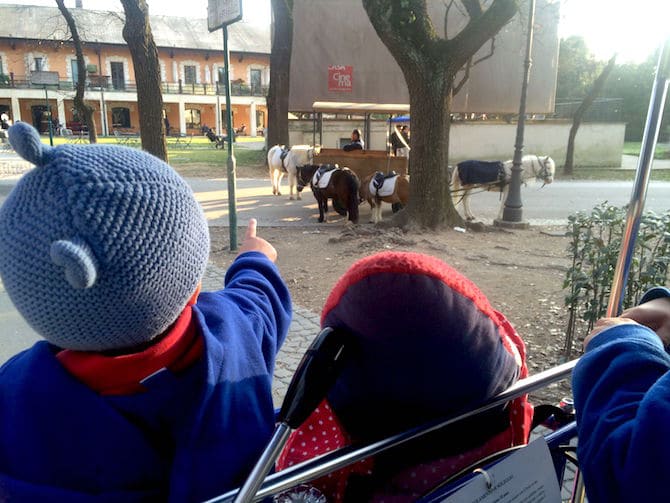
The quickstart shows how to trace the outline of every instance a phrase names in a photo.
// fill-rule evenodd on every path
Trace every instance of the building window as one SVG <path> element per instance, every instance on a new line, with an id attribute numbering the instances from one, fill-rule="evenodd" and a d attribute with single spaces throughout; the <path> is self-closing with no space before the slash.
<path id="1" fill-rule="evenodd" d="M 187 65 L 185 66 L 184 67 L 184 78 L 185 84 L 195 84 L 197 83 L 196 78 L 196 67 L 192 65 Z"/>
<path id="2" fill-rule="evenodd" d="M 261 70 L 257 69 L 250 69 L 250 81 L 251 91 L 252 95 L 256 95 L 261 94 Z"/>
<path id="3" fill-rule="evenodd" d="M 69 60 L 71 64 L 72 80 L 75 86 L 77 85 L 78 77 L 78 64 L 76 59 Z"/>
<path id="4" fill-rule="evenodd" d="M 35 57 L 33 61 L 34 61 L 34 70 L 32 71 L 39 72 L 43 71 L 43 58 L 41 57 Z"/>
<path id="5" fill-rule="evenodd" d="M 112 85 L 114 89 L 121 90 L 125 89 L 125 79 L 124 64 L 121 62 L 111 62 L 110 66 L 111 68 Z"/>
<path id="6" fill-rule="evenodd" d="M 186 129 L 201 129 L 201 114 L 200 110 L 196 109 L 186 109 L 185 111 Z"/>
<path id="7" fill-rule="evenodd" d="M 112 122 L 114 128 L 130 128 L 130 110 L 125 107 L 116 107 L 112 109 Z"/>

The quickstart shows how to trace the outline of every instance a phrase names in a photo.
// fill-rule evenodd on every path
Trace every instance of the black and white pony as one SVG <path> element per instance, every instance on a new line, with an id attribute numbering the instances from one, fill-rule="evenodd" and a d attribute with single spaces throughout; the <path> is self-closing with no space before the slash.
<path id="1" fill-rule="evenodd" d="M 502 218 L 511 179 L 513 161 L 485 161 L 467 160 L 457 164 L 451 175 L 451 194 L 455 206 L 462 201 L 465 219 L 471 220 L 475 218 L 470 209 L 469 198 L 473 191 L 501 191 L 501 204 L 498 219 Z M 555 175 L 555 163 L 550 156 L 526 155 L 522 157 L 521 180 L 523 184 L 536 180 L 541 181 L 543 185 L 552 183 Z"/>
<path id="2" fill-rule="evenodd" d="M 312 165 L 314 154 L 318 154 L 320 147 L 314 147 L 307 145 L 296 145 L 288 149 L 281 145 L 276 145 L 269 149 L 267 156 L 270 177 L 272 184 L 272 191 L 273 195 L 281 195 L 280 186 L 284 174 L 288 174 L 289 192 L 289 199 L 294 200 L 293 194 L 294 188 L 297 188 L 297 167 L 304 165 Z M 298 200 L 302 199 L 300 194 L 296 189 L 296 196 Z"/>
<path id="3" fill-rule="evenodd" d="M 348 216 L 348 221 L 354 224 L 358 223 L 359 215 L 359 197 L 360 181 L 356 173 L 346 167 L 341 168 L 336 164 L 325 164 L 321 165 L 302 165 L 297 168 L 298 178 L 297 190 L 299 194 L 309 184 L 317 202 L 319 209 L 319 222 L 327 222 L 328 200 L 332 199 L 334 209 L 341 215 Z"/>

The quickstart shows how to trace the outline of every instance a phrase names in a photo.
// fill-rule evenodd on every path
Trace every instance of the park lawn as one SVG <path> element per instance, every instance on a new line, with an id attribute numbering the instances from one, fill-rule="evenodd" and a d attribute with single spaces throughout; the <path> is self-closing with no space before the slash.
<path id="1" fill-rule="evenodd" d="M 656 148 L 654 154 L 654 159 L 670 159 L 670 144 L 664 143 L 666 144 L 657 143 Z M 641 142 L 625 142 L 624 147 L 623 154 L 632 155 L 639 155 L 641 148 Z"/>
<path id="2" fill-rule="evenodd" d="M 225 178 L 227 174 L 228 149 L 214 149 L 214 144 L 204 136 L 193 136 L 190 146 L 186 148 L 176 146 L 172 138 L 168 139 L 168 161 L 183 177 Z M 267 170 L 265 166 L 265 150 L 250 148 L 249 143 L 263 141 L 263 138 L 257 138 L 238 136 L 233 148 L 236 162 L 236 173 L 238 177 L 262 177 L 267 176 Z M 99 144 L 119 144 L 115 137 L 101 137 L 97 138 Z M 54 136 L 53 141 L 55 146 L 69 143 L 67 139 L 59 136 Z M 49 144 L 49 137 L 42 136 L 42 143 Z"/>
<path id="3" fill-rule="evenodd" d="M 632 169 L 611 168 L 589 167 L 576 167 L 573 171 L 573 175 L 569 176 L 563 176 L 562 172 L 562 168 L 557 168 L 555 180 L 591 180 L 614 181 L 632 181 L 635 179 L 636 171 Z M 670 170 L 666 169 L 659 169 L 657 170 L 652 170 L 651 181 L 670 181 Z"/>

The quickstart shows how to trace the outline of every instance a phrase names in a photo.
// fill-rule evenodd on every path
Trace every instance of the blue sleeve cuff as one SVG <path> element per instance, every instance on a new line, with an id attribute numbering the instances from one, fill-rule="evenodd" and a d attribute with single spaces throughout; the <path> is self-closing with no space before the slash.
<path id="1" fill-rule="evenodd" d="M 640 301 L 640 305 L 645 303 L 659 298 L 663 298 L 670 297 L 670 289 L 663 287 L 654 287 L 646 292 L 642 297 Z"/>
<path id="2" fill-rule="evenodd" d="M 642 325 L 631 323 L 616 325 L 608 328 L 596 336 L 591 340 L 586 348 L 586 352 L 590 352 L 600 347 L 617 341 L 626 342 L 633 342 L 647 345 L 657 350 L 664 351 L 663 345 L 659 337 L 650 329 Z"/>

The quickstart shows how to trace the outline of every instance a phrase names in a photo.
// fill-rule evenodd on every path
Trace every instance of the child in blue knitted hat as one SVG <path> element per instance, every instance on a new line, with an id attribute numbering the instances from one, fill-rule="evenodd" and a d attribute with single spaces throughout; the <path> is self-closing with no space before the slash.
<path id="1" fill-rule="evenodd" d="M 47 147 L 41 143 L 38 132 L 25 123 L 17 123 L 8 132 L 15 151 L 37 166 L 20 180 L 0 210 L 0 277 L 16 309 L 44 339 L 0 367 L 0 501 L 201 501 L 240 485 L 270 437 L 274 423 L 271 382 L 275 357 L 286 335 L 292 313 L 289 293 L 275 265 L 276 251 L 268 242 L 256 236 L 256 223 L 252 219 L 239 254 L 227 272 L 223 290 L 197 295 L 208 259 L 210 243 L 206 219 L 189 186 L 167 164 L 140 150 L 109 145 Z"/>

